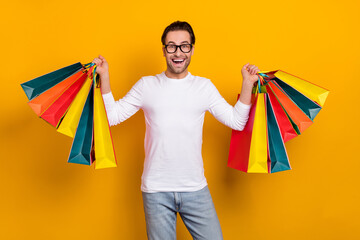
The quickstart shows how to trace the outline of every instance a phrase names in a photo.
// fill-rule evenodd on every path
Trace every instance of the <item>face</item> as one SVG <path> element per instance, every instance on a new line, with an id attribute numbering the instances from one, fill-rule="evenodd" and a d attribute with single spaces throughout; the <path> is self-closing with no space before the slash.
<path id="1" fill-rule="evenodd" d="M 183 53 L 178 47 L 175 53 L 168 53 L 163 46 L 163 52 L 166 59 L 167 64 L 167 68 L 166 73 L 168 77 L 175 78 L 184 78 L 187 74 L 187 69 L 194 51 L 194 46 L 189 53 Z M 172 45 L 191 44 L 191 40 L 190 35 L 187 31 L 181 30 L 176 31 L 172 31 L 168 32 L 165 41 L 165 45 Z"/>

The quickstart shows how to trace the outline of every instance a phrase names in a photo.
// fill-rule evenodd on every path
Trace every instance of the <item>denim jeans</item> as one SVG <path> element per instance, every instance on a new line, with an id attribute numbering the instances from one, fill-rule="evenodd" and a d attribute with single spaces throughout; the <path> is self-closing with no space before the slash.
<path id="1" fill-rule="evenodd" d="M 193 192 L 164 192 L 148 193 L 142 192 L 144 207 L 146 221 L 147 235 L 149 240 L 176 240 L 176 226 L 177 212 L 180 215 L 185 225 L 194 239 L 199 240 L 219 240 L 223 239 L 220 225 L 214 206 L 208 187 L 207 186 L 200 190 Z"/>

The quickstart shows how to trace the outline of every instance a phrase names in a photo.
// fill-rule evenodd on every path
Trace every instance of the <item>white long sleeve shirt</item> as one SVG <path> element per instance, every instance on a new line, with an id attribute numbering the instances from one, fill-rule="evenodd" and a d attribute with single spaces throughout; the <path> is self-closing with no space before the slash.
<path id="1" fill-rule="evenodd" d="M 141 108 L 144 112 L 146 125 L 145 144 L 145 157 L 141 188 L 143 192 L 179 191 L 183 192 L 196 191 L 201 189 L 208 184 L 204 175 L 203 161 L 201 153 L 203 125 L 205 112 L 209 111 L 217 120 L 235 130 L 242 130 L 247 122 L 250 106 L 237 101 L 234 107 L 228 104 L 209 79 L 191 75 L 190 72 L 184 79 L 174 79 L 168 78 L 163 71 L 160 75 L 142 77 L 121 100 L 115 101 L 111 92 L 103 95 L 105 105 L 110 126 L 118 124 L 129 118 Z"/>

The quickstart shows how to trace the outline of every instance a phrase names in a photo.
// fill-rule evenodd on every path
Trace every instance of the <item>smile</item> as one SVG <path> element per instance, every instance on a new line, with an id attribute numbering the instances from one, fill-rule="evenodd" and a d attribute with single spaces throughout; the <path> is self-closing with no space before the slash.
<path id="1" fill-rule="evenodd" d="M 172 62 L 176 65 L 180 65 L 186 60 L 184 59 L 172 59 Z"/>

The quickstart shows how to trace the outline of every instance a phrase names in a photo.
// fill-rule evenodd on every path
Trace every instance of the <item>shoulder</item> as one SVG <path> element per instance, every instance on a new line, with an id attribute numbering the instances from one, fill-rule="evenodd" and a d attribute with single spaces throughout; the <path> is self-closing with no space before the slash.
<path id="1" fill-rule="evenodd" d="M 145 81 L 152 81 L 156 79 L 157 75 L 153 76 L 151 75 L 147 76 L 143 76 L 140 80 Z"/>
<path id="2" fill-rule="evenodd" d="M 139 81 L 143 82 L 143 84 L 152 84 L 158 82 L 160 77 L 160 74 L 158 74 L 154 76 L 153 75 L 145 76 L 142 77 Z"/>
<path id="3" fill-rule="evenodd" d="M 144 76 L 140 78 L 136 83 L 136 85 L 140 86 L 141 84 L 141 86 L 147 83 L 153 82 L 156 81 L 157 77 L 155 76 Z"/>
<path id="4" fill-rule="evenodd" d="M 159 84 L 160 80 L 157 75 L 153 76 L 149 75 L 150 76 L 144 76 L 140 78 L 136 84 L 135 84 L 137 88 L 143 92 L 147 91 L 151 91 L 155 89 Z"/>
<path id="5" fill-rule="evenodd" d="M 211 80 L 205 77 L 194 75 L 191 74 L 191 76 L 194 80 L 199 81 L 201 81 L 206 82 Z"/>
<path id="6" fill-rule="evenodd" d="M 212 89 L 216 88 L 212 81 L 208 78 L 199 76 L 194 76 L 193 74 L 194 81 L 196 84 L 201 85 L 201 87 L 209 89 Z"/>

